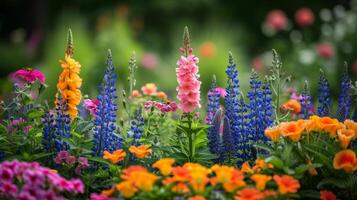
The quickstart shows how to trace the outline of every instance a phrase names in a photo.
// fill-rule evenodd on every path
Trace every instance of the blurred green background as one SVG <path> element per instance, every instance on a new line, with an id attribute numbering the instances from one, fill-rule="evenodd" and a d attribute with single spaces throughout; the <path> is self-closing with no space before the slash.
<path id="1" fill-rule="evenodd" d="M 82 65 L 83 93 L 95 98 L 105 67 L 106 49 L 112 49 L 114 62 L 118 73 L 120 87 L 127 85 L 128 61 L 133 51 L 136 51 L 139 68 L 137 75 L 137 89 L 147 82 L 157 83 L 159 89 L 168 93 L 170 99 L 175 99 L 176 79 L 175 75 L 176 61 L 179 57 L 178 49 L 181 45 L 183 27 L 187 25 L 190 29 L 193 51 L 200 59 L 200 72 L 203 85 L 203 95 L 205 95 L 213 73 L 217 76 L 219 86 L 225 87 L 225 70 L 227 65 L 228 51 L 232 51 L 237 63 L 242 87 L 247 91 L 250 69 L 255 68 L 263 76 L 271 62 L 271 48 L 275 49 L 281 54 L 285 69 L 294 76 L 292 84 L 300 89 L 305 79 L 310 81 L 312 94 L 316 97 L 319 68 L 324 68 L 333 87 L 333 95 L 337 96 L 339 76 L 343 69 L 343 61 L 349 62 L 349 72 L 352 78 L 356 80 L 357 68 L 357 1 L 295 0 L 236 1 L 220 0 L 156 0 L 146 1 L 134 0 L 130 1 L 98 0 L 0 0 L 0 7 L 0 85 L 0 97 L 11 91 L 11 84 L 8 80 L 8 75 L 15 70 L 25 67 L 40 68 L 46 75 L 46 81 L 49 88 L 43 96 L 51 101 L 54 97 L 56 84 L 61 68 L 58 61 L 64 57 L 67 30 L 71 27 L 74 37 L 75 57 Z M 302 26 L 298 21 L 296 12 L 302 8 L 309 8 L 313 15 L 300 16 L 301 20 L 310 20 L 310 24 Z M 282 25 L 283 29 L 268 27 L 272 24 L 276 26 Z M 319 45 L 328 43 L 329 47 L 323 46 L 321 50 Z M 268 15 L 275 15 L 271 19 Z"/>

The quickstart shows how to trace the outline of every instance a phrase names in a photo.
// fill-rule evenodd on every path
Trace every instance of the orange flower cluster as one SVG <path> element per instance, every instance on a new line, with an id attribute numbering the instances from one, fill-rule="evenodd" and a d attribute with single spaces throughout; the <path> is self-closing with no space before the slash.
<path id="1" fill-rule="evenodd" d="M 288 138 L 293 141 L 299 141 L 304 132 L 305 133 L 308 134 L 314 131 L 317 132 L 323 132 L 327 133 L 332 137 L 337 137 L 339 141 L 341 148 L 346 149 L 349 145 L 351 141 L 357 138 L 357 123 L 351 120 L 346 120 L 343 124 L 336 119 L 328 117 L 324 117 L 312 116 L 307 120 L 300 120 L 288 122 L 284 122 L 274 127 L 269 128 L 265 130 L 265 135 L 275 142 L 281 137 Z"/>
<path id="2" fill-rule="evenodd" d="M 157 91 L 157 87 L 156 84 L 152 83 L 148 83 L 141 87 L 141 90 L 144 95 L 151 96 L 155 96 L 161 99 L 167 99 L 167 96 L 165 92 L 161 91 Z M 138 97 L 142 96 L 142 95 L 139 90 L 133 90 L 131 95 L 133 96 L 131 97 Z"/>
<path id="3" fill-rule="evenodd" d="M 300 102 L 298 100 L 294 99 L 289 99 L 287 102 L 282 105 L 280 109 L 284 113 L 288 111 L 289 111 L 294 114 L 299 114 L 301 111 L 301 107 L 302 109 Z"/>
<path id="4" fill-rule="evenodd" d="M 356 154 L 354 151 L 350 150 L 342 150 L 335 155 L 333 162 L 333 167 L 336 169 L 342 169 L 346 172 L 348 173 L 357 170 L 357 159 Z"/>
<path id="5" fill-rule="evenodd" d="M 260 159 L 256 159 L 255 164 L 252 168 L 248 162 L 244 162 L 241 168 L 241 171 L 245 173 L 250 173 L 250 174 L 255 172 L 259 172 L 258 173 L 262 170 L 269 168 L 272 169 L 273 167 L 273 165 L 269 163 L 266 163 L 264 160 Z"/>
<path id="6" fill-rule="evenodd" d="M 152 190 L 155 182 L 159 177 L 151 173 L 150 173 L 144 168 L 140 166 L 130 166 L 130 167 L 124 170 L 121 177 L 123 181 L 116 185 L 115 189 L 119 191 L 124 197 L 129 198 L 135 195 L 135 194 L 139 189 L 148 192 Z"/>
<path id="7" fill-rule="evenodd" d="M 110 161 L 115 164 L 121 161 L 126 157 L 126 152 L 120 148 L 112 153 L 105 151 L 103 153 L 103 158 Z M 141 159 L 151 154 L 151 150 L 152 151 L 149 146 L 143 145 L 141 145 L 137 147 L 135 146 L 131 146 L 129 149 L 130 152 L 136 157 L 140 159 Z"/>
<path id="8" fill-rule="evenodd" d="M 64 60 L 60 60 L 60 63 L 63 70 L 59 77 L 58 83 L 57 84 L 57 88 L 60 93 L 62 97 L 66 102 L 68 107 L 67 113 L 70 115 L 71 119 L 74 119 L 77 115 L 78 114 L 77 105 L 79 105 L 82 96 L 81 93 L 80 89 L 79 89 L 82 83 L 82 79 L 79 76 L 81 65 L 69 55 L 67 53 Z"/>
<path id="9" fill-rule="evenodd" d="M 119 191 L 123 197 L 130 198 L 140 191 L 148 192 L 153 189 L 155 183 L 162 183 L 165 188 L 173 193 L 181 194 L 186 196 L 197 195 L 187 198 L 193 200 L 204 200 L 205 198 L 201 195 L 205 194 L 207 188 L 218 187 L 229 193 L 236 193 L 235 200 L 262 200 L 269 197 L 276 198 L 280 195 L 285 195 L 288 193 L 296 193 L 300 187 L 299 182 L 291 176 L 285 175 L 279 176 L 277 175 L 273 176 L 262 174 L 257 172 L 267 168 L 271 168 L 272 166 L 259 159 L 257 160 L 255 166 L 251 167 L 245 163 L 247 172 L 229 166 L 221 165 L 214 165 L 210 168 L 205 167 L 197 163 L 186 163 L 182 166 L 174 166 L 175 160 L 171 158 L 164 158 L 155 162 L 152 166 L 160 171 L 163 176 L 161 182 L 157 181 L 159 177 L 148 172 L 146 168 L 139 166 L 132 166 L 123 170 L 121 177 L 122 181 L 109 190 L 104 190 L 101 195 L 110 196 L 116 191 Z M 273 190 L 266 190 L 266 184 L 271 181 L 277 186 L 277 192 Z M 256 186 L 254 187 L 249 186 L 245 180 L 245 173 Z"/>

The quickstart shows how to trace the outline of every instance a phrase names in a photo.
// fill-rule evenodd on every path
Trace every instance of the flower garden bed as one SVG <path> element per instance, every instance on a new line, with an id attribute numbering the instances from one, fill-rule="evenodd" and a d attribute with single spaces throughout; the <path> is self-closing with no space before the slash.
<path id="1" fill-rule="evenodd" d="M 13 93 L 2 102 L 2 120 L 0 128 L 0 199 L 90 199 L 95 200 L 118 199 L 186 199 L 191 200 L 214 199 L 256 200 L 265 199 L 357 199 L 357 156 L 357 124 L 356 91 L 347 74 L 343 73 L 338 102 L 331 102 L 329 82 L 321 71 L 317 104 L 315 110 L 307 81 L 301 95 L 295 94 L 290 97 L 284 97 L 282 91 L 291 77 L 284 72 L 282 63 L 277 52 L 273 50 L 273 62 L 269 73 L 264 78 L 253 70 L 250 79 L 250 91 L 245 93 L 240 90 L 239 74 L 232 53 L 228 55 L 227 82 L 225 88 L 217 88 L 215 77 L 207 94 L 200 91 L 198 60 L 190 46 L 189 29 L 185 28 L 182 47 L 178 50 L 182 54 L 177 62 L 177 103 L 171 99 L 153 83 L 145 84 L 139 91 L 135 81 L 136 62 L 134 53 L 129 62 L 129 87 L 118 92 L 116 83 L 117 77 L 112 59 L 116 57 L 109 50 L 104 74 L 97 97 L 83 98 L 80 88 L 83 83 L 80 77 L 81 64 L 76 60 L 71 31 L 69 31 L 65 58 L 59 62 L 62 70 L 58 80 L 55 106 L 39 98 L 45 86 L 45 77 L 40 70 L 26 68 L 15 72 L 10 76 L 14 86 Z M 201 106 L 206 100 L 208 105 Z M 336 103 L 336 112 L 332 109 Z"/>

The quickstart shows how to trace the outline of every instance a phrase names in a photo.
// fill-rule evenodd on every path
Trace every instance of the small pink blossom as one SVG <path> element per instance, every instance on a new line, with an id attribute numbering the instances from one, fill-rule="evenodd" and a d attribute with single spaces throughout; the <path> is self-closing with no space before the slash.
<path id="1" fill-rule="evenodd" d="M 177 110 L 177 106 L 176 102 L 169 102 L 171 101 L 165 102 L 149 101 L 145 101 L 144 104 L 144 109 L 147 110 L 151 109 L 152 107 L 156 107 L 158 109 L 162 112 L 175 112 Z"/>
<path id="2" fill-rule="evenodd" d="M 197 64 L 199 60 L 196 56 L 192 55 L 188 55 L 187 57 L 183 56 L 178 60 L 177 64 L 178 68 L 176 70 L 178 85 L 177 89 L 178 93 L 177 97 L 181 103 L 177 106 L 185 112 L 193 112 L 195 109 L 200 107 L 200 87 L 201 83 L 198 79 L 199 77 L 198 72 L 198 68 Z"/>
<path id="3" fill-rule="evenodd" d="M 15 197 L 18 190 L 17 186 L 14 184 L 10 182 L 5 182 L 5 181 L 0 183 L 0 194 L 2 193 L 6 196 L 10 196 Z"/>
<path id="4" fill-rule="evenodd" d="M 90 196 L 90 200 L 115 200 L 115 198 L 106 197 L 106 196 L 100 194 L 92 193 Z"/>
<path id="5" fill-rule="evenodd" d="M 322 42 L 324 43 L 321 43 L 316 46 L 316 50 L 319 56 L 323 58 L 328 59 L 332 57 L 333 55 L 334 57 L 334 48 L 332 44 L 327 42 Z"/>
<path id="6" fill-rule="evenodd" d="M 295 14 L 295 20 L 298 25 L 302 27 L 304 27 L 309 26 L 313 24 L 315 20 L 315 18 L 314 14 L 311 9 L 307 8 L 302 8 L 298 10 L 297 11 Z"/>
<path id="7" fill-rule="evenodd" d="M 276 31 L 280 31 L 285 29 L 287 25 L 288 21 L 286 16 L 284 12 L 281 10 L 276 9 L 278 10 L 273 10 L 269 12 L 266 18 L 266 23 L 268 27 Z"/>
<path id="8" fill-rule="evenodd" d="M 151 53 L 147 53 L 143 55 L 141 62 L 144 68 L 149 69 L 154 69 L 157 65 L 157 56 L 155 54 Z"/>
<path id="9" fill-rule="evenodd" d="M 74 156 L 68 156 L 65 161 L 66 163 L 66 164 L 70 165 L 74 165 L 76 161 L 76 157 Z"/>
<path id="10" fill-rule="evenodd" d="M 83 101 L 83 105 L 85 108 L 86 109 L 90 112 L 92 116 L 95 116 L 99 105 L 100 103 L 100 101 L 96 99 L 90 100 L 92 99 L 86 99 Z"/>
<path id="11" fill-rule="evenodd" d="M 79 179 L 72 179 L 71 182 L 73 186 L 73 191 L 76 193 L 83 193 L 84 191 L 84 186 L 81 180 Z"/>
<path id="12" fill-rule="evenodd" d="M 251 62 L 252 65 L 255 70 L 259 72 L 262 71 L 263 71 L 264 67 L 264 63 L 263 59 L 258 56 L 254 58 L 253 59 Z"/>
<path id="13" fill-rule="evenodd" d="M 10 78 L 14 83 L 20 85 L 18 86 L 22 86 L 25 84 L 31 84 L 37 80 L 41 83 L 44 84 L 45 82 L 45 78 L 44 74 L 40 71 L 36 69 L 26 68 L 27 69 L 22 69 L 18 70 L 12 74 L 11 73 Z"/>

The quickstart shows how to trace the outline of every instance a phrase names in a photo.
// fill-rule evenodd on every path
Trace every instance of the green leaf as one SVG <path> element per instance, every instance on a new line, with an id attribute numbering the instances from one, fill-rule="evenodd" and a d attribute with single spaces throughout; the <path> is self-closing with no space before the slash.
<path id="1" fill-rule="evenodd" d="M 275 167 L 279 169 L 281 169 L 285 166 L 284 165 L 283 161 L 279 158 L 275 156 L 269 156 L 271 157 L 267 157 L 265 160 L 266 163 L 270 163 Z"/>
<path id="2" fill-rule="evenodd" d="M 42 117 L 44 114 L 45 113 L 41 110 L 35 109 L 30 110 L 27 114 L 28 118 L 32 119 Z"/>

